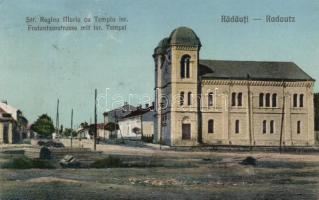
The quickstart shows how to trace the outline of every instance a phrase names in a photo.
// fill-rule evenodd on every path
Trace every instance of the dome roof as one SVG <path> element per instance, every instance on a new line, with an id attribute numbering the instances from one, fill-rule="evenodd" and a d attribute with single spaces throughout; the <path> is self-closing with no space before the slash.
<path id="1" fill-rule="evenodd" d="M 166 53 L 166 49 L 171 45 L 176 45 L 193 46 L 197 46 L 201 47 L 201 43 L 199 39 L 193 30 L 187 27 L 179 27 L 172 31 L 172 32 L 168 38 L 165 38 L 160 41 L 158 45 L 154 50 L 154 55 L 160 54 L 164 54 Z"/>
<path id="2" fill-rule="evenodd" d="M 187 27 L 180 27 L 172 31 L 171 35 L 170 33 L 169 41 L 170 45 L 178 45 L 195 46 L 201 46 L 201 44 L 200 40 L 197 36 L 193 30 Z"/>
<path id="3" fill-rule="evenodd" d="M 155 54 L 163 54 L 165 53 L 167 46 L 168 48 L 169 42 L 169 38 L 165 38 L 161 40 L 158 45 L 155 49 L 154 52 L 155 50 Z"/>

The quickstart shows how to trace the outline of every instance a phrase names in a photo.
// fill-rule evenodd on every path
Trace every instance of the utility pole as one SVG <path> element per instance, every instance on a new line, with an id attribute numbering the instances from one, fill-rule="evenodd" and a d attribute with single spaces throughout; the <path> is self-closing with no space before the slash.
<path id="1" fill-rule="evenodd" d="M 56 120 L 56 133 L 58 137 L 59 135 L 59 99 L 57 99 L 57 105 Z"/>
<path id="2" fill-rule="evenodd" d="M 73 145 L 73 108 L 71 111 L 71 149 Z"/>
<path id="3" fill-rule="evenodd" d="M 140 117 L 140 121 L 141 123 L 140 122 L 141 130 L 141 139 L 143 142 L 143 114 L 141 114 Z"/>
<path id="4" fill-rule="evenodd" d="M 94 112 L 94 149 L 96 152 L 96 147 L 97 131 L 97 89 L 95 89 L 95 98 L 94 103 L 95 101 Z"/>

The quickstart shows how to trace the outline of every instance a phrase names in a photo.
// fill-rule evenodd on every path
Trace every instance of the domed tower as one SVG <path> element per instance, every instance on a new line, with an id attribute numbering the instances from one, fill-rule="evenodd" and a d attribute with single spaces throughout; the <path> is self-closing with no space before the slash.
<path id="1" fill-rule="evenodd" d="M 164 70 L 163 69 L 166 59 L 166 51 L 168 47 L 168 42 L 169 38 L 165 38 L 160 41 L 158 45 L 154 50 L 153 59 L 154 57 L 155 67 L 155 89 L 154 87 L 155 95 L 155 106 L 154 111 L 155 109 L 154 134 L 154 142 L 159 143 L 161 139 L 161 123 L 162 125 L 161 118 L 161 106 L 162 86 L 162 79 Z"/>
<path id="2" fill-rule="evenodd" d="M 198 140 L 198 106 L 199 102 L 197 97 L 198 91 L 198 67 L 199 53 L 201 46 L 200 40 L 192 29 L 185 27 L 180 27 L 172 31 L 172 32 L 168 38 L 163 39 L 155 49 L 154 56 L 155 62 L 156 84 L 155 89 L 157 105 L 161 106 L 156 115 L 157 123 L 155 126 L 155 141 L 161 141 L 166 144 L 173 146 L 191 146 L 197 144 Z"/>

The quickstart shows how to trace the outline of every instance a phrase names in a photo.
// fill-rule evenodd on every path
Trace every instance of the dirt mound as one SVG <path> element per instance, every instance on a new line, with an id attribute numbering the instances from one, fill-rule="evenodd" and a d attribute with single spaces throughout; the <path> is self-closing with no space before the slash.
<path id="1" fill-rule="evenodd" d="M 49 183 L 56 182 L 71 183 L 79 183 L 79 181 L 68 179 L 53 177 L 41 177 L 37 178 L 33 178 L 26 181 L 28 182 L 35 183 Z"/>

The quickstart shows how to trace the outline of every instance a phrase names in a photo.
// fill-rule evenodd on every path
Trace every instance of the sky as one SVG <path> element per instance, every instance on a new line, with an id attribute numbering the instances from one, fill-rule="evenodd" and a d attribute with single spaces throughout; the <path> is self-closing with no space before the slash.
<path id="1" fill-rule="evenodd" d="M 200 0 L 196 1 L 190 0 L 90 0 L 0 0 L 0 100 L 7 100 L 9 104 L 20 109 L 31 123 L 41 114 L 46 113 L 55 120 L 57 99 L 60 99 L 60 123 L 66 127 L 70 126 L 71 109 L 74 109 L 74 124 L 77 125 L 84 121 L 93 122 L 94 117 L 94 89 L 98 89 L 98 122 L 104 121 L 102 113 L 129 100 L 133 105 L 142 104 L 149 98 L 153 101 L 154 91 L 154 62 L 152 56 L 154 48 L 162 38 L 167 37 L 176 27 L 185 26 L 192 28 L 201 40 L 202 46 L 200 53 L 200 59 L 275 61 L 293 61 L 315 79 L 319 79 L 319 0 L 313 0 Z M 99 16 L 122 16 L 128 19 L 126 31 L 27 31 L 26 17 L 34 16 L 54 17 L 77 16 L 81 18 Z M 221 22 L 221 15 L 238 15 L 264 19 L 266 15 L 277 16 L 294 16 L 296 21 L 292 23 L 267 23 L 263 20 L 259 21 L 250 21 L 246 24 L 226 23 Z M 318 83 L 315 83 L 315 92 L 319 91 Z"/>

